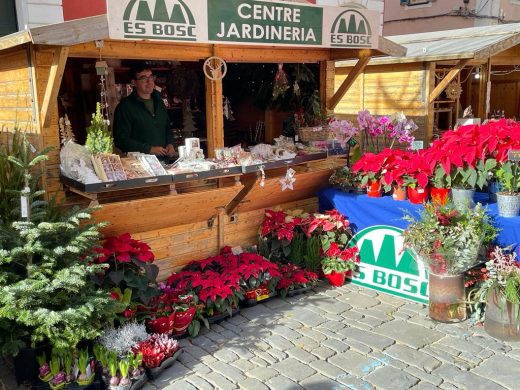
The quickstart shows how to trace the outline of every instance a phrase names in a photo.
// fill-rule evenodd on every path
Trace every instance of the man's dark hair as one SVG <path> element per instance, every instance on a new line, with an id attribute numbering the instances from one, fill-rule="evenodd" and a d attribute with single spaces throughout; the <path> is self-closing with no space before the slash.
<path id="1" fill-rule="evenodd" d="M 131 80 L 136 80 L 137 78 L 137 74 L 142 72 L 146 70 L 152 70 L 150 65 L 145 62 L 137 62 L 132 65 L 130 69 L 129 74 Z"/>

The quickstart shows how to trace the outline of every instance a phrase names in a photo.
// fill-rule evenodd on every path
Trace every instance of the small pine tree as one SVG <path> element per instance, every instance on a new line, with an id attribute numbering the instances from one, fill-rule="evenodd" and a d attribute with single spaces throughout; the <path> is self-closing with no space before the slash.
<path id="1" fill-rule="evenodd" d="M 104 153 L 112 153 L 113 149 L 113 138 L 108 128 L 108 125 L 101 111 L 101 105 L 98 101 L 96 104 L 96 110 L 95 114 L 92 114 L 92 118 L 91 125 L 86 129 L 87 133 L 86 146 L 93 154 Z"/>
<path id="2" fill-rule="evenodd" d="M 87 223 L 91 217 L 90 210 L 75 210 L 57 219 L 45 218 L 42 214 L 30 214 L 24 219 L 18 213 L 18 221 L 9 222 L 5 215 L 0 216 L 0 354 L 14 354 L 26 343 L 28 334 L 33 343 L 47 341 L 59 348 L 73 348 L 80 340 L 96 338 L 104 326 L 115 317 L 117 303 L 109 297 L 108 292 L 97 287 L 90 277 L 103 270 L 104 266 L 92 263 L 95 256 L 93 249 L 97 245 L 101 237 L 99 230 L 101 224 Z M 21 172 L 25 182 L 32 182 L 31 169 L 44 159 L 41 153 L 30 159 L 21 159 L 13 155 L 9 156 L 9 161 Z M 29 200 L 34 199 L 34 195 L 41 192 L 31 187 L 28 194 Z M 20 138 L 23 148 L 28 147 L 26 138 Z M 9 329 L 9 333 L 4 333 L 1 329 Z M 20 188 L 10 190 L 21 192 Z"/>

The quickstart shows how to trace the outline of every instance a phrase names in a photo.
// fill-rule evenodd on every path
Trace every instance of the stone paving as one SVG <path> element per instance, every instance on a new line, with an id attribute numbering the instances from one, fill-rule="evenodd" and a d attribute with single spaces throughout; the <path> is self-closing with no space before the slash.
<path id="1" fill-rule="evenodd" d="M 506 343 L 488 336 L 481 327 L 471 326 L 469 321 L 459 324 L 433 323 L 427 316 L 427 308 L 423 305 L 408 302 L 353 285 L 346 285 L 336 289 L 326 286 L 321 286 L 310 292 L 290 298 L 277 298 L 250 308 L 242 309 L 239 314 L 212 327 L 210 331 L 204 330 L 198 338 L 180 340 L 184 351 L 179 360 L 158 379 L 145 385 L 145 390 L 240 389 L 254 390 L 269 389 L 291 390 L 302 389 L 330 390 L 339 389 L 415 389 L 419 390 L 436 389 L 520 389 L 520 343 Z"/>

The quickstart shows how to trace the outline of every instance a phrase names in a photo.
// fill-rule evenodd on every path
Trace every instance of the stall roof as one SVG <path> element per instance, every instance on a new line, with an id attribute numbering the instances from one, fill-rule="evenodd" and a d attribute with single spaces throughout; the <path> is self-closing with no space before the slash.
<path id="1" fill-rule="evenodd" d="M 406 55 L 402 57 L 393 56 L 371 60 L 370 65 L 421 62 L 457 60 L 462 59 L 471 59 L 482 62 L 495 55 L 515 46 L 520 43 L 520 23 L 509 24 L 440 31 L 386 37 L 391 41 L 403 46 L 407 49 Z M 337 67 L 354 65 L 354 61 L 341 61 L 336 63 Z"/>
<path id="2" fill-rule="evenodd" d="M 61 23 L 53 24 L 22 31 L 9 35 L 0 38 L 0 51 L 10 48 L 29 43 L 39 45 L 62 46 L 71 46 L 97 40 L 109 39 L 108 24 L 107 14 L 97 16 L 69 21 Z M 396 57 L 405 55 L 406 49 L 399 44 L 380 36 L 377 51 L 369 50 L 371 56 L 385 56 L 390 55 Z M 339 54 L 332 57 L 332 59 L 342 59 L 349 58 L 347 54 L 350 49 L 328 49 Z M 359 53 L 359 49 L 352 49 L 352 53 Z"/>

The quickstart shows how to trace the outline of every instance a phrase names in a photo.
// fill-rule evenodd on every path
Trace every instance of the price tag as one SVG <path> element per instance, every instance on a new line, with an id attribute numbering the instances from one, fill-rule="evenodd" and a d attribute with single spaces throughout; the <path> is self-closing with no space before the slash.
<path id="1" fill-rule="evenodd" d="M 257 302 L 260 301 L 270 298 L 269 297 L 268 293 L 267 295 L 260 295 L 256 297 Z"/>
<path id="2" fill-rule="evenodd" d="M 27 218 L 28 216 L 28 210 L 29 206 L 28 197 L 26 196 L 22 196 L 20 197 L 21 205 L 21 217 L 23 218 Z"/>
<path id="3" fill-rule="evenodd" d="M 509 150 L 508 153 L 508 159 L 512 161 L 520 161 L 520 150 Z"/>
<path id="4" fill-rule="evenodd" d="M 424 148 L 424 143 L 421 139 L 421 141 L 413 141 L 412 144 L 412 150 L 419 150 Z"/>

